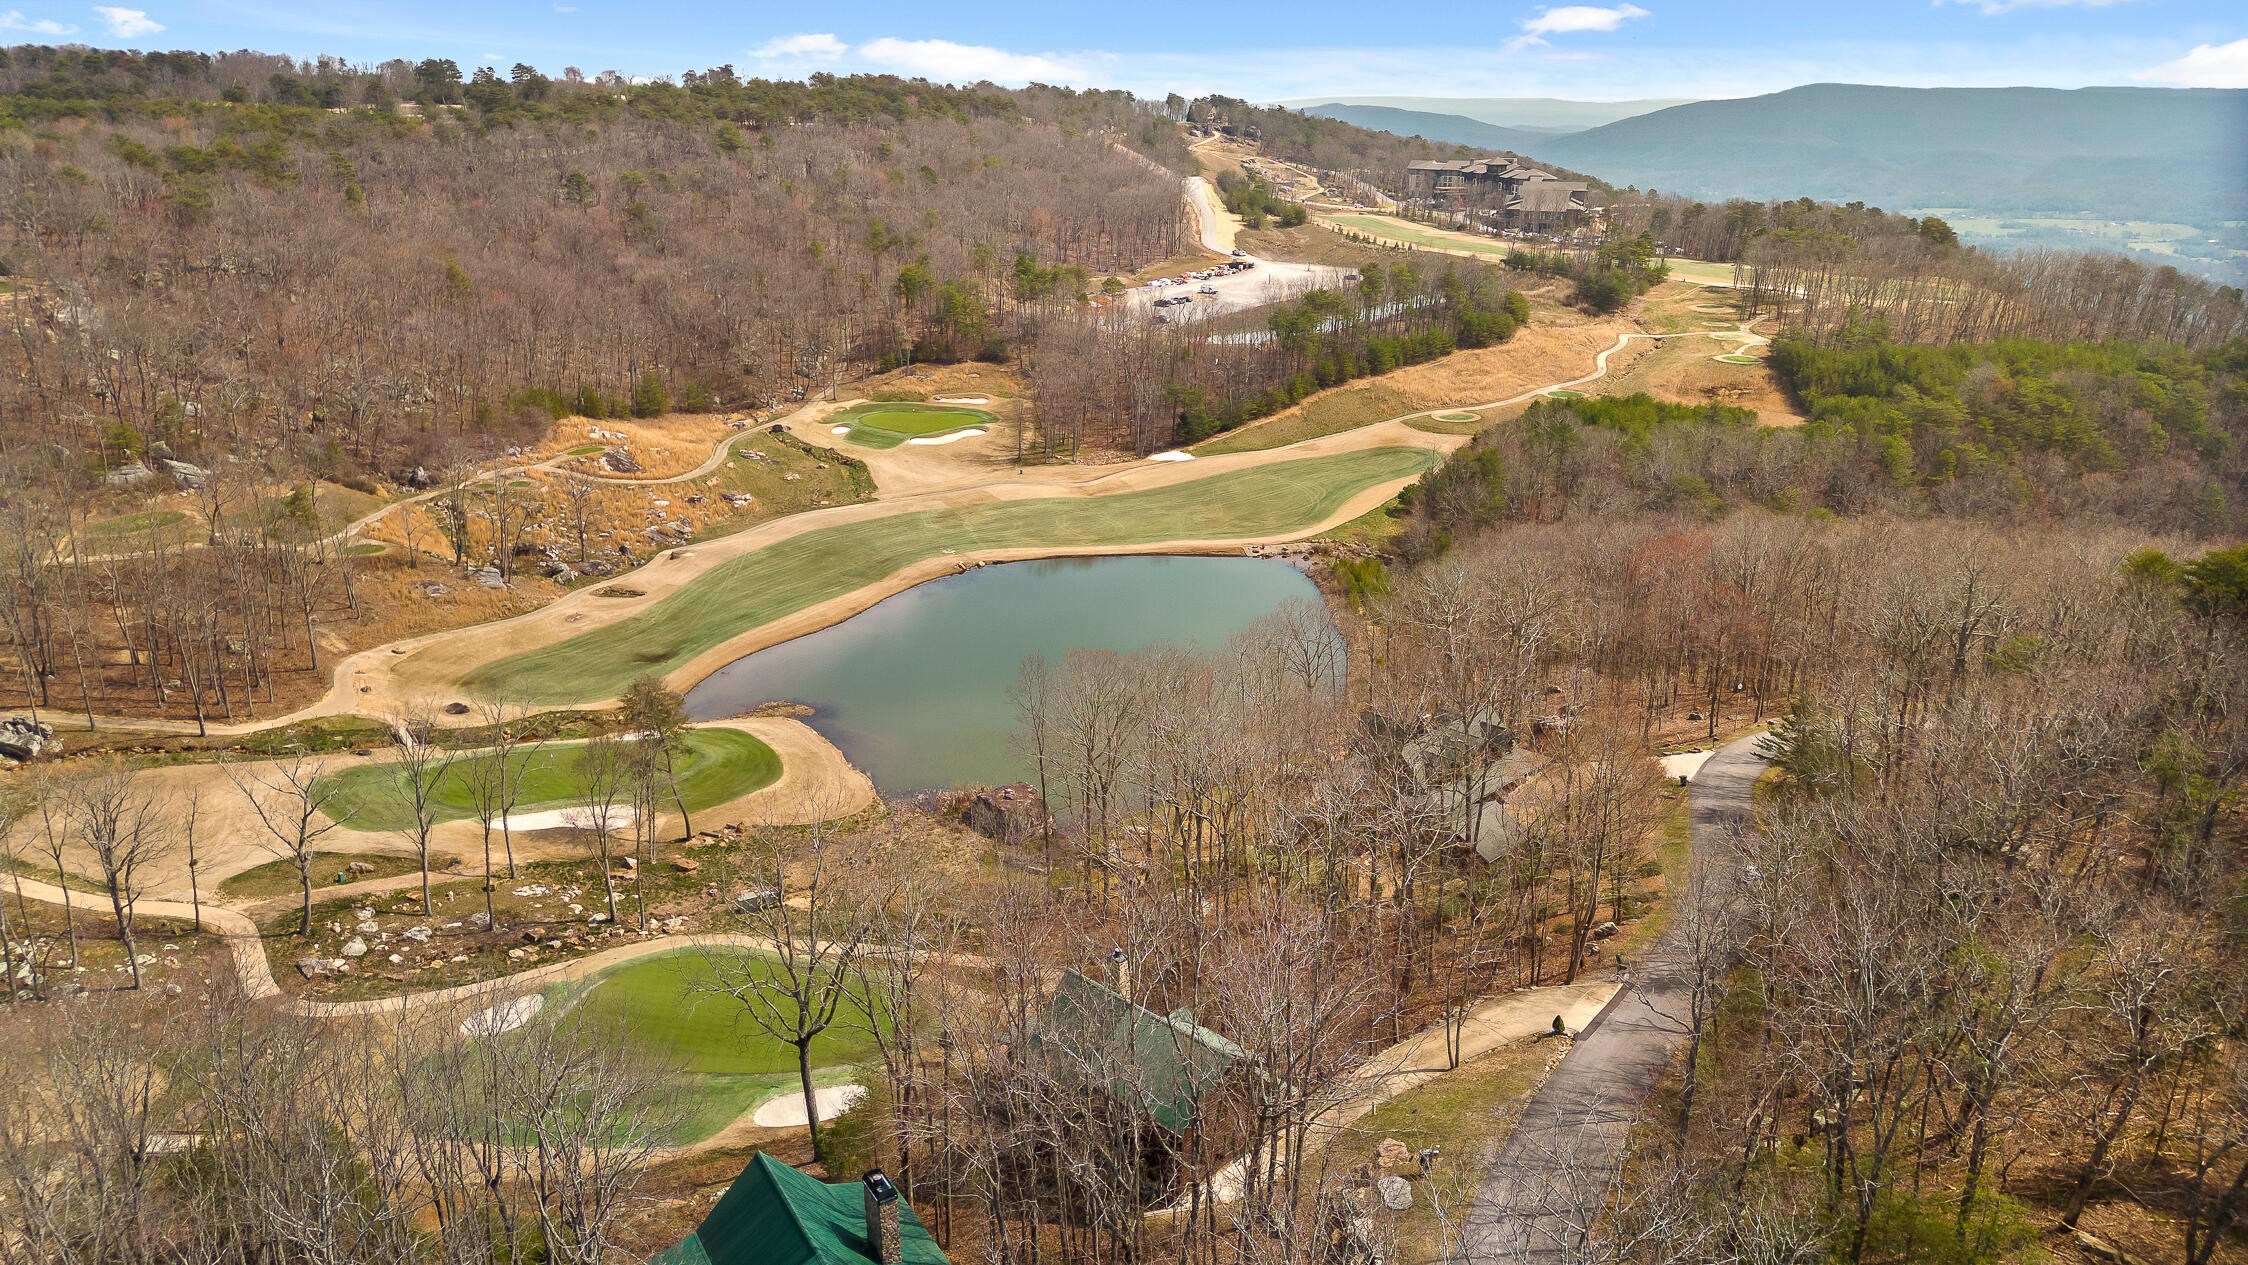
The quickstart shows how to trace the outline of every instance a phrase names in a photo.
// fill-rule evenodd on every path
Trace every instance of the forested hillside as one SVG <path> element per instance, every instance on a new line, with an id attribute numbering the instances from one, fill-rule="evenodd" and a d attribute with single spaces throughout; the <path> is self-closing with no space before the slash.
<path id="1" fill-rule="evenodd" d="M 1822 516 L 1890 513 L 2020 522 L 2083 518 L 2125 524 L 2138 531 L 2223 538 L 2248 518 L 2248 341 L 2194 354 L 2153 343 L 2061 344 L 2022 340 L 1934 347 L 1886 342 L 1870 329 L 1844 347 L 1789 340 L 1776 346 L 1772 367 L 1812 420 L 1792 429 L 1763 427 L 1742 408 L 1664 404 L 1645 396 L 1537 401 L 1513 423 L 1486 431 L 1427 483 L 1472 483 L 1475 491 L 1406 498 L 1404 550 L 1412 556 L 1435 556 L 1479 528 L 1507 522 L 1549 522 L 1591 512 L 1671 513 L 1712 520 L 1754 508 Z"/>
<path id="2" fill-rule="evenodd" d="M 1005 356 L 1025 310 L 1083 292 L 1086 276 L 1173 255 L 1187 240 L 1176 178 L 1129 147 L 1153 116 L 1124 96 L 955 90 L 893 80 L 825 80 L 809 85 L 744 84 L 717 70 L 689 85 L 613 88 L 522 73 L 511 83 L 425 65 L 374 76 L 274 71 L 250 88 L 229 59 L 148 58 L 15 49 L 0 107 L 27 124 L 0 132 L 0 177 L 14 192 L 0 254 L 32 292 L 9 306 L 8 436 L 70 437 L 130 451 L 160 441 L 190 460 L 213 443 L 234 454 L 299 435 L 324 473 L 410 468 L 444 444 L 503 428 L 538 401 L 626 400 L 645 384 L 674 400 L 751 406 L 801 397 L 851 364 L 905 357 Z M 1176 130 L 1155 129 L 1162 155 L 1176 158 Z M 415 113 L 393 109 L 391 95 L 418 91 Z"/>

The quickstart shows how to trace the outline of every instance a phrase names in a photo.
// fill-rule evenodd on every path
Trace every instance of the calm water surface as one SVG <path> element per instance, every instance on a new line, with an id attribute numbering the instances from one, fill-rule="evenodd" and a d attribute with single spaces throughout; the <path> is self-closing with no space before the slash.
<path id="1" fill-rule="evenodd" d="M 919 585 L 831 628 L 754 653 L 720 670 L 690 691 L 685 704 L 695 719 L 725 718 L 778 699 L 814 707 L 809 723 L 835 744 L 885 792 L 895 794 L 971 781 L 1000 782 L 1027 777 L 1030 771 L 1009 750 L 1017 719 L 1008 695 L 1025 657 L 1038 654 L 1057 665 L 1071 649 L 1135 650 L 1164 643 L 1212 649 L 1292 599 L 1319 600 L 1314 583 L 1288 563 L 1268 559 L 1134 556 L 1032 561 L 991 566 Z"/>

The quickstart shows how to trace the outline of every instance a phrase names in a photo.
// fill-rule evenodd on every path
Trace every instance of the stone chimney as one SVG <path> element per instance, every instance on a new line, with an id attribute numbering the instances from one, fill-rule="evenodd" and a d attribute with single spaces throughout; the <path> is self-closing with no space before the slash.
<path id="1" fill-rule="evenodd" d="M 900 1199 L 898 1190 L 881 1169 L 867 1170 L 862 1176 L 868 1257 L 878 1265 L 903 1265 Z"/>
<path id="2" fill-rule="evenodd" d="M 1110 984 L 1117 993 L 1129 1000 L 1130 972 L 1126 952 L 1120 947 L 1113 947 L 1108 956 L 1110 972 Z"/>

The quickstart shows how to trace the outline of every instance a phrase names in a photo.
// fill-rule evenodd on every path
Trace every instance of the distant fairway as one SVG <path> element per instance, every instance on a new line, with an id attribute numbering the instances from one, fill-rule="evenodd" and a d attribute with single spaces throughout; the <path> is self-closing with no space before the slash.
<path id="1" fill-rule="evenodd" d="M 988 549 L 1116 547 L 1195 539 L 1227 540 L 1279 536 L 1312 529 L 1368 488 L 1419 474 L 1437 463 L 1439 455 L 1419 447 L 1393 446 L 1281 462 L 1142 491 L 1095 497 L 1058 496 L 907 513 L 808 531 L 727 561 L 630 619 L 479 667 L 461 683 L 469 691 L 499 690 L 541 705 L 564 705 L 614 697 L 631 679 L 648 672 L 667 673 L 741 633 L 872 584 L 926 558 Z"/>
<path id="2" fill-rule="evenodd" d="M 833 415 L 828 421 L 835 426 L 849 426 L 847 439 L 864 447 L 893 448 L 909 439 L 948 433 L 966 428 L 989 428 L 999 425 L 997 415 L 975 408 L 904 403 L 874 403 L 856 406 Z"/>
<path id="3" fill-rule="evenodd" d="M 759 738 L 737 729 L 691 729 L 684 754 L 677 759 L 681 793 L 690 812 L 728 802 L 775 782 L 781 771 L 779 756 Z M 329 811 L 359 831 L 401 830 L 411 825 L 412 813 L 398 797 L 397 764 L 364 764 L 326 778 L 339 792 Z M 523 777 L 516 813 L 581 804 L 585 785 L 576 765 L 585 743 L 548 745 L 534 754 L 518 753 L 511 758 Z M 497 757 L 477 754 L 456 762 L 437 783 L 438 821 L 474 818 L 475 809 L 467 775 L 472 765 L 490 765 Z"/>

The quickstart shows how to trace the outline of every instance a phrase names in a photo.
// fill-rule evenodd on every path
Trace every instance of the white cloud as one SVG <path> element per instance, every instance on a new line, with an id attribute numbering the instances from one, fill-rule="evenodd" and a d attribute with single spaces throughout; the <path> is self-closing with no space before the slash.
<path id="1" fill-rule="evenodd" d="M 11 10 L 0 14 L 0 29 L 13 30 L 52 36 L 66 36 L 76 32 L 78 27 L 47 19 L 27 19 L 20 12 Z"/>
<path id="2" fill-rule="evenodd" d="M 1072 82 L 1082 77 L 1079 68 L 1052 57 L 1012 53 L 1002 49 L 960 44 L 943 40 L 905 40 L 882 37 L 860 46 L 854 51 L 861 58 L 879 65 L 936 80 L 956 82 L 992 81 L 1002 83 L 1021 83 L 1034 80 L 1057 83 Z"/>
<path id="3" fill-rule="evenodd" d="M 2229 88 L 2248 88 L 2248 37 L 2222 45 L 2199 45 L 2181 58 L 2133 74 L 2132 79 L 2196 87 Z"/>
<path id="4" fill-rule="evenodd" d="M 798 34 L 770 39 L 766 43 L 751 51 L 752 56 L 762 59 L 789 59 L 805 61 L 834 61 L 845 54 L 848 47 L 833 34 Z"/>
<path id="5" fill-rule="evenodd" d="M 103 20 L 110 35 L 120 38 L 133 39 L 155 34 L 166 29 L 164 25 L 150 19 L 145 11 L 118 7 L 95 6 L 94 10 Z"/>
<path id="6" fill-rule="evenodd" d="M 1531 36 L 1573 32 L 1608 32 L 1616 30 L 1624 21 L 1652 16 L 1648 11 L 1628 2 L 1609 8 L 1590 6 L 1567 6 L 1541 9 L 1534 15 L 1520 21 L 1521 28 Z"/>

